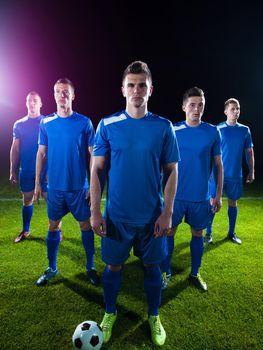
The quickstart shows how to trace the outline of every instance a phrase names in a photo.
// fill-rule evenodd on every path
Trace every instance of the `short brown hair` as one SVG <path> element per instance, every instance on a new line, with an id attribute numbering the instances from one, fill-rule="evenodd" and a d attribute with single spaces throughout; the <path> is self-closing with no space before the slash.
<path id="1" fill-rule="evenodd" d="M 55 84 L 55 85 L 60 84 L 65 84 L 70 85 L 74 92 L 75 90 L 75 88 L 72 82 L 72 81 L 65 77 L 63 78 L 58 79 L 56 83 Z"/>
<path id="2" fill-rule="evenodd" d="M 128 66 L 125 70 L 122 77 L 122 84 L 128 74 L 146 74 L 147 77 L 150 81 L 152 85 L 152 75 L 150 70 L 148 66 L 145 62 L 141 61 L 135 61 L 128 65 Z"/>
<path id="3" fill-rule="evenodd" d="M 196 96 L 200 97 L 204 97 L 204 93 L 203 90 L 197 87 L 192 87 L 186 91 L 183 96 L 183 105 L 186 102 L 189 97 L 193 97 Z"/>
<path id="4" fill-rule="evenodd" d="M 31 91 L 27 94 L 27 98 L 29 95 L 35 95 L 39 97 L 41 101 L 41 97 L 39 93 L 35 91 Z"/>
<path id="5" fill-rule="evenodd" d="M 239 105 L 240 105 L 239 101 L 235 98 L 229 98 L 224 104 L 224 109 L 226 109 L 229 105 L 229 104 L 233 103 Z"/>

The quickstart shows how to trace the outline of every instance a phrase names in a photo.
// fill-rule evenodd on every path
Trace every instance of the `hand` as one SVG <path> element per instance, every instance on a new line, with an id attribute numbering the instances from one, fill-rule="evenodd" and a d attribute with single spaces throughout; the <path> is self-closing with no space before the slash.
<path id="1" fill-rule="evenodd" d="M 95 233 L 100 236 L 103 237 L 107 236 L 106 235 L 106 222 L 102 216 L 100 212 L 98 213 L 92 213 L 91 218 L 91 226 L 94 232 Z"/>
<path id="2" fill-rule="evenodd" d="M 9 180 L 11 183 L 12 184 L 17 184 L 17 177 L 15 172 L 11 172 L 10 175 Z"/>
<path id="3" fill-rule="evenodd" d="M 254 173 L 249 173 L 246 180 L 246 183 L 252 183 L 255 179 Z"/>
<path id="4" fill-rule="evenodd" d="M 39 201 L 41 196 L 42 190 L 40 185 L 39 184 L 35 186 L 34 195 L 34 201 L 38 202 L 36 203 L 39 204 Z"/>
<path id="5" fill-rule="evenodd" d="M 155 238 L 167 235 L 171 235 L 171 214 L 168 214 L 162 213 L 158 218 L 155 223 L 154 230 L 154 234 Z"/>
<path id="6" fill-rule="evenodd" d="M 212 207 L 212 212 L 214 213 L 219 212 L 222 206 L 222 200 L 221 196 L 219 197 L 216 196 L 215 198 L 210 198 L 210 203 Z"/>

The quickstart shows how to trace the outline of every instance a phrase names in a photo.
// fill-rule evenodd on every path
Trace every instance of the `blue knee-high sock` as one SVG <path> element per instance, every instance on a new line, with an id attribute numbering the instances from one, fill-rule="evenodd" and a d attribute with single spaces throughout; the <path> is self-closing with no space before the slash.
<path id="1" fill-rule="evenodd" d="M 94 269 L 94 255 L 95 251 L 94 244 L 94 234 L 92 230 L 88 230 L 86 231 L 81 231 L 82 241 L 83 246 L 86 254 L 86 267 L 87 271 Z"/>
<path id="2" fill-rule="evenodd" d="M 158 309 L 161 303 L 161 295 L 162 275 L 159 266 L 153 266 L 151 267 L 145 267 L 144 270 L 144 286 L 146 294 L 148 306 L 148 315 L 151 316 L 157 316 L 158 314 Z"/>
<path id="3" fill-rule="evenodd" d="M 200 268 L 201 264 L 202 257 L 204 252 L 204 239 L 205 238 L 201 237 L 192 236 L 191 242 L 190 245 L 191 256 L 192 260 L 192 264 L 191 275 L 196 276 L 197 276 L 199 268 Z"/>
<path id="4" fill-rule="evenodd" d="M 121 281 L 121 270 L 119 271 L 112 271 L 106 266 L 103 273 L 102 280 L 104 295 L 105 308 L 107 313 L 115 313 L 116 311 L 116 307 L 117 297 L 120 289 Z"/>
<path id="5" fill-rule="evenodd" d="M 171 274 L 171 264 L 172 256 L 174 248 L 174 236 L 167 236 L 168 253 L 166 257 L 163 261 L 161 265 L 163 273 L 164 272 L 166 272 L 167 275 Z"/>
<path id="6" fill-rule="evenodd" d="M 46 236 L 47 250 L 47 255 L 49 262 L 49 266 L 52 270 L 56 270 L 56 261 L 58 249 L 60 242 L 60 230 L 59 230 L 52 232 L 48 231 L 47 238 Z"/>
<path id="7" fill-rule="evenodd" d="M 228 206 L 228 210 L 229 224 L 229 228 L 228 235 L 230 236 L 234 234 L 235 230 L 236 221 L 238 212 L 238 208 L 236 207 Z"/>
<path id="8" fill-rule="evenodd" d="M 23 227 L 23 229 L 24 232 L 29 232 L 30 228 L 30 224 L 33 212 L 33 205 L 28 205 L 30 206 L 23 205 L 22 208 Z"/>
<path id="9" fill-rule="evenodd" d="M 212 226 L 215 214 L 213 213 L 210 214 L 210 219 L 206 229 L 206 234 L 207 236 L 211 236 L 212 234 Z"/>

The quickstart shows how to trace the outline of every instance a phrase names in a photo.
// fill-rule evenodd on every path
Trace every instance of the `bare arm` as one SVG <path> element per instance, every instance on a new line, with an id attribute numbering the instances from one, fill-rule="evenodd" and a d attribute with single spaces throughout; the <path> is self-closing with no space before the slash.
<path id="1" fill-rule="evenodd" d="M 92 162 L 93 147 L 91 146 L 87 148 L 86 153 L 86 161 L 87 167 L 86 172 L 87 170 L 87 176 L 89 184 L 90 184 L 90 176 L 91 172 Z M 90 198 L 90 189 L 89 189 L 86 195 L 86 197 L 88 200 L 89 202 Z"/>
<path id="2" fill-rule="evenodd" d="M 12 184 L 16 184 L 17 182 L 17 173 L 19 165 L 20 159 L 20 140 L 18 139 L 13 139 L 13 140 L 10 151 L 10 175 L 9 180 Z"/>
<path id="3" fill-rule="evenodd" d="M 223 170 L 222 159 L 221 155 L 217 155 L 219 156 L 215 156 L 213 160 L 214 161 L 216 182 L 217 185 L 216 190 L 216 194 L 215 198 L 211 198 L 211 204 L 213 212 L 218 212 L 220 209 L 222 205 L 222 200 L 223 180 Z"/>
<path id="4" fill-rule="evenodd" d="M 165 183 L 164 192 L 164 208 L 162 213 L 156 221 L 155 226 L 154 233 L 155 237 L 166 235 L 170 233 L 171 225 L 171 221 L 173 210 L 174 200 L 176 192 L 177 186 L 178 172 L 178 168 L 177 163 L 172 163 L 165 165 L 163 170 L 165 179 L 166 179 Z"/>
<path id="5" fill-rule="evenodd" d="M 101 213 L 100 208 L 102 191 L 101 184 L 101 178 L 103 175 L 104 168 L 106 160 L 105 156 L 97 156 L 93 158 L 91 170 L 90 190 L 91 208 L 91 223 L 93 231 L 97 234 L 101 236 L 106 236 L 106 223 Z"/>
<path id="6" fill-rule="evenodd" d="M 253 148 L 248 148 L 247 150 L 246 148 L 247 158 L 246 156 L 249 169 L 249 173 L 246 180 L 247 183 L 252 183 L 255 179 L 255 170 L 254 172 L 255 165 L 254 152 Z"/>
<path id="7" fill-rule="evenodd" d="M 40 178 L 41 180 L 41 173 L 44 165 L 46 161 L 46 158 L 47 146 L 41 145 L 39 145 L 37 154 L 36 159 L 36 168 L 35 183 L 34 200 L 38 202 L 41 195 L 42 190 L 41 189 Z"/>

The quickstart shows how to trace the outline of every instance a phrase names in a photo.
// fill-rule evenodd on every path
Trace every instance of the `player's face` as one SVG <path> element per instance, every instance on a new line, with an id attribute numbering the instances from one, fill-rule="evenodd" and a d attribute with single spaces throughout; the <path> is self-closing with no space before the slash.
<path id="1" fill-rule="evenodd" d="M 40 110 L 42 106 L 42 104 L 40 96 L 33 94 L 29 94 L 26 99 L 26 104 L 29 116 L 36 117 L 40 115 Z"/>
<path id="2" fill-rule="evenodd" d="M 128 74 L 123 82 L 122 91 L 123 95 L 126 99 L 127 106 L 128 105 L 137 108 L 139 108 L 146 105 L 150 96 L 151 96 L 153 88 L 151 82 L 147 77 L 146 74 Z"/>
<path id="3" fill-rule="evenodd" d="M 225 110 L 225 115 L 227 116 L 227 120 L 232 123 L 234 123 L 238 120 L 240 113 L 240 105 L 236 103 L 229 103 Z"/>
<path id="4" fill-rule="evenodd" d="M 186 102 L 183 104 L 182 108 L 186 115 L 186 120 L 189 124 L 190 125 L 197 125 L 200 123 L 202 115 L 203 115 L 205 105 L 205 101 L 204 97 L 198 96 L 193 96 L 188 98 Z"/>
<path id="5" fill-rule="evenodd" d="M 72 107 L 72 101 L 73 101 L 75 97 L 73 89 L 69 84 L 56 84 L 54 87 L 54 97 L 58 108 L 67 109 Z"/>

